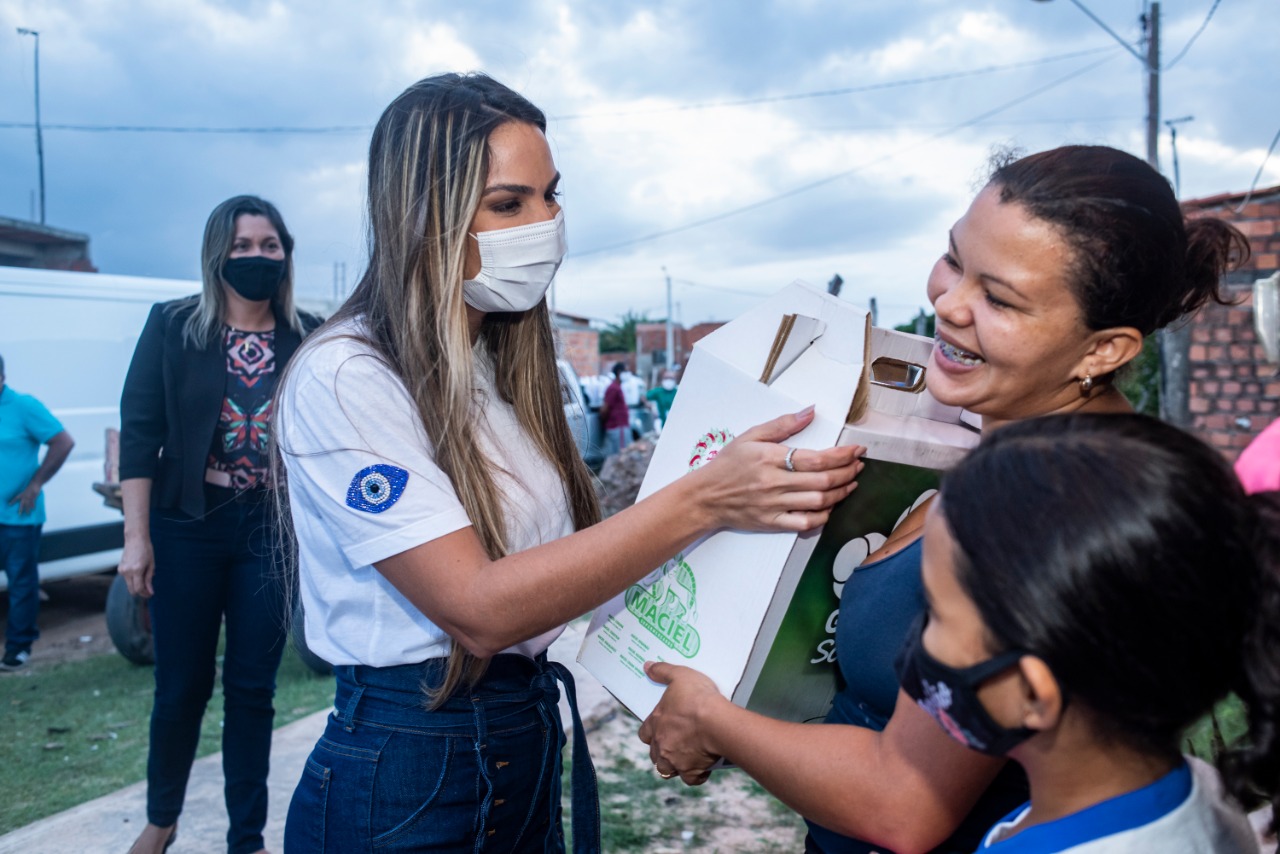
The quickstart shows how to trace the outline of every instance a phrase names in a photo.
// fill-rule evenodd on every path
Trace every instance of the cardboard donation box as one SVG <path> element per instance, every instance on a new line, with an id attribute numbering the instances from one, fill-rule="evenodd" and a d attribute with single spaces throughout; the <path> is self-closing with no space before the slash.
<path id="1" fill-rule="evenodd" d="M 841 590 L 855 567 L 882 542 L 906 513 L 935 488 L 940 473 L 977 442 L 977 433 L 961 423 L 961 411 L 937 404 L 922 387 L 931 340 L 870 327 L 867 312 L 798 281 L 697 343 L 638 495 L 640 499 L 711 460 L 733 438 L 756 424 L 815 405 L 815 420 L 785 444 L 810 449 L 857 443 L 869 447 L 858 488 L 836 508 L 824 529 L 803 535 L 720 531 L 701 539 L 594 613 L 578 658 L 631 712 L 646 718 L 664 690 L 643 674 L 646 659 L 687 665 L 706 673 L 735 704 L 775 717 L 802 722 L 824 718 L 835 692 L 835 623 Z"/>

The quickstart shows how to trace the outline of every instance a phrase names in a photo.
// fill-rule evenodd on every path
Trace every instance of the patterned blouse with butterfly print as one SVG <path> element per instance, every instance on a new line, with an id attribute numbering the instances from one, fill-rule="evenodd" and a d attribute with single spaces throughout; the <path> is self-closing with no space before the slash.
<path id="1" fill-rule="evenodd" d="M 273 395 L 278 375 L 276 368 L 274 331 L 250 332 L 224 326 L 223 344 L 226 355 L 226 382 L 224 399 L 208 457 L 208 469 L 227 473 L 230 487 L 240 491 L 269 483 L 268 447 Z"/>

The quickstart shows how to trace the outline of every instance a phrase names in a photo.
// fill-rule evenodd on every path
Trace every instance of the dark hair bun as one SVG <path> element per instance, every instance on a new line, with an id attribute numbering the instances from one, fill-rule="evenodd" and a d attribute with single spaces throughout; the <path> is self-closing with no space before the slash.
<path id="1" fill-rule="evenodd" d="M 1033 216 L 1056 225 L 1074 250 L 1073 285 L 1088 328 L 1098 329 L 1128 326 L 1148 335 L 1211 301 L 1226 302 L 1218 289 L 1222 274 L 1248 257 L 1248 241 L 1240 231 L 1222 220 L 1201 217 L 1187 223 L 1167 180 L 1149 164 L 1128 153 L 1106 146 L 1065 146 L 1005 163 L 996 170 L 990 182 L 999 188 L 1001 201 L 1023 204 Z"/>

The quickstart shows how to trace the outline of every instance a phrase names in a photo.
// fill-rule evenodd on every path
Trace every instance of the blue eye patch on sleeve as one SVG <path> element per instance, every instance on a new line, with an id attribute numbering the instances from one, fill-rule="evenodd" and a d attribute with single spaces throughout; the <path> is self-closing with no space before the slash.
<path id="1" fill-rule="evenodd" d="M 374 464 L 363 469 L 356 473 L 347 490 L 346 503 L 350 508 L 369 513 L 380 513 L 392 507 L 403 494 L 409 475 L 407 471 L 395 466 L 384 464 Z"/>

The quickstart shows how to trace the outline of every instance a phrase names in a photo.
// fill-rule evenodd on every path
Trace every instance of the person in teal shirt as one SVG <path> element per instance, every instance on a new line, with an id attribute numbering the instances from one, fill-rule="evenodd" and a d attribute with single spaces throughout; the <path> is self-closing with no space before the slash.
<path id="1" fill-rule="evenodd" d="M 46 517 L 41 489 L 60 468 L 75 444 L 62 425 L 38 399 L 10 389 L 5 382 L 4 363 L 0 357 L 0 559 L 7 577 L 9 600 L 5 650 L 0 669 L 13 670 L 25 666 L 38 633 L 37 621 L 39 604 L 38 558 L 41 529 Z M 39 457 L 40 445 L 49 445 L 42 462 Z"/>
<path id="2" fill-rule="evenodd" d="M 674 373 L 669 370 L 664 370 L 661 376 L 660 385 L 647 391 L 646 399 L 656 404 L 658 419 L 661 426 L 665 426 L 665 422 L 677 391 L 677 385 Z"/>

